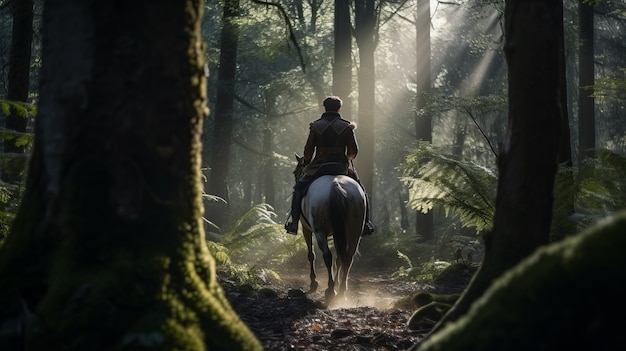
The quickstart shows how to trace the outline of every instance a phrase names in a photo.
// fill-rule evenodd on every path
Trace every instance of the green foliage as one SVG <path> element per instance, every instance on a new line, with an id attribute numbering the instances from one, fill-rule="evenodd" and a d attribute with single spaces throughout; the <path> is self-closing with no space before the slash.
<path id="1" fill-rule="evenodd" d="M 32 145 L 35 136 L 31 133 L 25 133 L 17 132 L 13 130 L 4 129 L 0 129 L 0 140 L 4 141 L 7 140 L 15 140 L 15 146 L 27 146 Z"/>
<path id="2" fill-rule="evenodd" d="M 403 176 L 401 180 L 409 187 L 409 207 L 426 213 L 436 207 L 442 208 L 446 216 L 451 215 L 458 218 L 462 226 L 475 228 L 477 232 L 490 229 L 495 209 L 495 194 L 497 182 L 496 172 L 449 155 L 442 154 L 426 143 L 420 143 L 406 158 L 404 163 L 400 166 Z M 561 166 L 555 182 L 554 220 L 555 227 L 567 228 L 569 234 L 577 232 L 596 222 L 607 215 L 626 207 L 626 158 L 610 150 L 598 150 L 596 158 L 586 160 L 577 170 Z"/>
<path id="3" fill-rule="evenodd" d="M 460 160 L 455 156 L 438 153 L 429 143 L 418 143 L 405 159 L 404 163 L 400 167 L 403 175 L 401 179 L 409 189 L 409 196 L 408 207 L 426 213 L 436 206 L 442 208 L 447 216 L 452 215 L 458 217 L 463 227 L 473 227 L 478 232 L 491 228 L 495 206 L 495 194 L 497 179 L 494 171 L 467 161 Z"/>
<path id="4" fill-rule="evenodd" d="M 408 256 L 398 251 L 398 256 L 406 262 L 408 267 L 400 266 L 392 275 L 393 278 L 401 278 L 416 282 L 428 283 L 432 283 L 433 279 L 446 268 L 451 265 L 448 261 L 431 260 L 415 266 L 411 261 Z"/>
<path id="5" fill-rule="evenodd" d="M 596 98 L 610 100 L 622 100 L 626 99 L 626 68 L 623 67 L 618 69 L 622 74 L 622 76 L 610 77 L 599 77 L 596 81 L 593 87 L 594 90 L 593 95 Z"/>
<path id="6" fill-rule="evenodd" d="M 581 230 L 598 221 L 608 215 L 626 207 L 626 158 L 608 150 L 598 150 L 594 159 L 587 159 L 579 169 L 577 176 L 572 186 L 568 191 L 572 191 L 575 195 L 575 207 L 576 213 L 574 216 L 575 221 L 578 225 L 577 229 Z"/>
<path id="7" fill-rule="evenodd" d="M 10 229 L 10 226 L 14 218 L 17 211 L 18 200 L 16 200 L 15 195 L 14 187 L 11 187 L 5 184 L 5 185 L 0 186 L 0 247 L 8 234 Z"/>
<path id="8" fill-rule="evenodd" d="M 399 251 L 397 251 L 397 254 L 400 259 L 407 264 L 407 265 L 409 269 L 413 268 L 413 265 L 409 257 L 401 252 Z"/>
<path id="9" fill-rule="evenodd" d="M 559 238 L 579 232 L 606 216 L 626 207 L 626 159 L 618 154 L 608 150 L 597 150 L 595 158 L 586 159 L 578 169 L 561 166 L 555 180 L 553 228 L 566 228 L 559 233 Z"/>
<path id="10" fill-rule="evenodd" d="M 0 180 L 0 245 L 10 231 L 10 227 L 18 208 L 23 191 L 23 184 L 6 183 Z M 0 99 L 0 112 L 6 116 L 16 115 L 23 118 L 28 119 L 32 118 L 37 115 L 37 106 L 33 104 L 23 102 L 4 100 Z M 0 129 L 0 141 L 13 140 L 16 146 L 24 146 L 28 147 L 32 145 L 34 141 L 34 134 L 26 132 L 18 132 L 14 130 L 4 129 Z M 21 174 L 25 173 L 26 158 L 28 154 L 22 154 L 0 153 L 0 168 L 5 170 L 9 167 L 13 167 Z"/>
<path id="11" fill-rule="evenodd" d="M 207 245 L 217 264 L 217 271 L 241 283 L 259 284 L 269 279 L 279 279 L 278 275 L 272 268 L 278 266 L 293 256 L 295 252 L 304 249 L 304 242 L 300 236 L 286 235 L 283 230 L 282 225 L 278 224 L 272 219 L 276 216 L 271 206 L 267 204 L 260 204 L 253 207 L 235 222 L 232 227 L 221 234 L 214 232 L 207 232 Z"/>
<path id="12" fill-rule="evenodd" d="M 441 95 L 425 94 L 420 98 L 425 99 L 427 109 L 419 113 L 439 113 L 452 110 L 456 110 L 464 112 L 471 116 L 483 114 L 494 111 L 498 112 L 505 111 L 507 107 L 507 97 L 504 95 L 493 95 L 470 97 L 465 97 L 453 96 L 446 94 Z"/>
<path id="13" fill-rule="evenodd" d="M 0 111 L 6 116 L 16 115 L 25 119 L 31 118 L 37 115 L 37 107 L 36 105 L 24 102 L 4 100 L 0 99 Z M 34 135 L 31 133 L 26 133 L 5 129 L 0 129 L 0 141 L 11 140 L 15 140 L 16 146 L 27 146 L 32 144 L 34 140 Z"/>
<path id="14" fill-rule="evenodd" d="M 25 118 L 29 118 L 29 117 L 37 115 L 37 107 L 36 105 L 24 102 L 4 100 L 0 99 L 0 109 L 5 116 L 9 116 L 15 113 L 19 116 Z"/>

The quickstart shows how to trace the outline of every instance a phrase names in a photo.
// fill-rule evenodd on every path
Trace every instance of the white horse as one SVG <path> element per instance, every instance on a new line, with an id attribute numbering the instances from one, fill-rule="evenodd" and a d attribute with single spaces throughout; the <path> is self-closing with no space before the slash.
<path id="1" fill-rule="evenodd" d="M 365 222 L 366 206 L 366 196 L 360 185 L 351 177 L 344 175 L 322 175 L 311 183 L 306 194 L 301 201 L 301 221 L 304 237 L 307 245 L 310 268 L 311 292 L 316 291 L 318 286 L 315 271 L 315 254 L 312 243 L 312 236 L 314 235 L 328 271 L 328 287 L 325 292 L 325 297 L 328 302 L 336 295 L 335 289 L 335 280 L 338 284 L 337 295 L 342 296 L 347 289 L 347 280 L 353 261 L 353 257 L 357 250 Z M 332 261 L 332 253 L 328 244 L 328 238 L 332 234 L 336 255 L 335 275 L 333 278 Z M 297 180 L 302 175 L 304 168 L 304 159 L 296 155 L 298 162 L 294 174 Z"/>

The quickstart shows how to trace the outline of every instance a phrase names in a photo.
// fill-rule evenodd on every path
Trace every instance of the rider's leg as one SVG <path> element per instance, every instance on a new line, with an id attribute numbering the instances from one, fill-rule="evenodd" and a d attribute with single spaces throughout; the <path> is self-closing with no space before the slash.
<path id="1" fill-rule="evenodd" d="M 309 182 L 299 180 L 294 187 L 291 206 L 290 215 L 285 225 L 286 231 L 291 234 L 297 234 L 300 215 L 300 211 L 302 196 L 304 190 Z"/>
<path id="2" fill-rule="evenodd" d="M 371 221 L 371 211 L 370 200 L 369 195 L 366 194 L 366 212 L 365 225 L 363 231 L 363 236 L 365 236 L 373 234 L 375 230 L 375 228 L 372 222 Z"/>
<path id="3" fill-rule="evenodd" d="M 370 199 L 365 190 L 363 185 L 358 177 L 355 172 L 348 172 L 348 175 L 356 181 L 360 186 L 365 194 L 366 198 L 366 212 L 365 225 L 363 231 L 363 236 L 371 235 L 375 231 L 375 227 L 371 221 L 371 212 Z"/>

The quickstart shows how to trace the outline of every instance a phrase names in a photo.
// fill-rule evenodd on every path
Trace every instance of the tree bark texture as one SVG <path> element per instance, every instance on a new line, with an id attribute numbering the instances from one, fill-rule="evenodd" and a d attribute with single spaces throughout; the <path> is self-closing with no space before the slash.
<path id="1" fill-rule="evenodd" d="M 505 50 L 509 75 L 509 115 L 507 135 L 498 158 L 499 174 L 493 230 L 485 235 L 485 256 L 481 266 L 458 302 L 432 331 L 429 337 L 433 337 L 447 324 L 465 314 L 474 302 L 480 297 L 496 278 L 528 256 L 537 248 L 548 243 L 552 216 L 553 190 L 558 158 L 561 121 L 565 107 L 561 98 L 565 92 L 561 83 L 565 74 L 562 46 L 562 5 L 561 1 L 545 0 L 530 1 L 522 0 L 507 0 L 505 8 Z"/>
<path id="2" fill-rule="evenodd" d="M 230 153 L 232 141 L 234 96 L 237 65 L 237 56 L 239 32 L 239 27 L 236 21 L 239 15 L 239 0 L 228 0 L 224 2 L 223 17 L 223 25 L 220 46 L 220 60 L 218 72 L 218 81 L 216 103 L 214 114 L 214 146 L 211 152 L 210 165 L 211 169 L 208 192 L 212 195 L 218 196 L 225 200 L 226 204 L 220 202 L 211 204 L 210 208 L 209 219 L 219 227 L 225 226 L 228 222 L 230 203 L 228 180 L 230 165 Z"/>
<path id="3" fill-rule="evenodd" d="M 575 184 L 575 176 L 572 168 L 573 164 L 572 141 L 570 127 L 570 116 L 567 99 L 567 83 L 564 72 L 560 85 L 563 92 L 560 97 L 562 109 L 561 129 L 559 141 L 558 163 L 561 167 L 557 174 L 554 187 L 555 196 L 553 209 L 554 209 L 551 232 L 551 241 L 555 241 L 560 240 L 569 235 L 574 235 L 577 231 L 575 223 L 572 219 L 576 212 L 575 205 L 576 192 L 571 190 L 572 185 Z M 564 54 L 560 56 L 561 66 L 565 68 L 565 53 L 564 42 L 561 42 L 561 50 Z M 562 24 L 559 28 L 561 32 L 565 31 Z M 564 35 L 564 32 L 558 35 Z"/>
<path id="4" fill-rule="evenodd" d="M 358 88 L 359 93 L 358 100 L 359 111 L 358 116 L 359 130 L 358 128 L 359 154 L 356 162 L 360 178 L 371 200 L 373 196 L 374 164 L 375 121 L 374 117 L 375 103 L 375 76 L 374 53 L 376 46 L 376 23 L 377 19 L 376 12 L 376 2 L 372 0 L 354 1 L 355 11 L 355 37 L 359 51 Z"/>
<path id="5" fill-rule="evenodd" d="M 614 279 L 623 276 L 623 267 L 626 262 L 622 249 L 626 243 L 626 211 L 584 232 L 539 249 L 495 281 L 480 299 L 476 301 L 470 311 L 455 323 L 450 324 L 434 337 L 426 341 L 418 350 L 423 351 L 521 351 L 580 350 L 611 351 L 626 343 L 623 320 L 615 317 L 616 311 L 626 310 L 626 303 L 623 297 L 626 292 L 626 284 L 623 279 Z"/>
<path id="6" fill-rule="evenodd" d="M 174 349 L 197 350 L 261 350 L 260 344 L 231 308 L 216 280 L 214 263 L 206 247 L 202 222 L 202 185 L 200 179 L 200 136 L 206 112 L 206 83 L 203 71 L 203 49 L 199 26 L 203 2 L 198 0 L 154 1 L 125 1 L 47 0 L 44 12 L 43 62 L 40 90 L 40 113 L 37 119 L 35 144 L 24 199 L 11 232 L 0 252 L 0 318 L 5 329 L 0 337 L 0 350 Z"/>
<path id="7" fill-rule="evenodd" d="M 350 16 L 350 0 L 335 0 L 334 5 L 335 10 L 334 23 L 334 54 L 333 77 L 333 94 L 338 96 L 344 100 L 344 105 L 342 108 L 342 116 L 347 119 L 351 119 L 351 109 L 350 98 L 352 91 L 352 34 Z"/>
<path id="8" fill-rule="evenodd" d="M 595 84 L 594 67 L 594 18 L 593 5 L 581 0 L 579 2 L 579 38 L 581 42 L 579 49 L 579 156 L 579 166 L 585 158 L 594 157 L 595 153 L 595 100 L 593 96 L 593 85 Z"/>

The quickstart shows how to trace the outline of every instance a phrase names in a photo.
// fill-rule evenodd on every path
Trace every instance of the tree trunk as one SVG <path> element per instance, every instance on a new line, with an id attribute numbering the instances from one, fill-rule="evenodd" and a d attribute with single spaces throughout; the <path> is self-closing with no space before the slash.
<path id="1" fill-rule="evenodd" d="M 615 282 L 615 277 L 623 275 L 623 267 L 626 262 L 622 249 L 626 243 L 626 212 L 622 212 L 577 235 L 537 250 L 530 256 L 498 279 L 462 319 L 441 331 L 437 336 L 426 341 L 419 350 L 426 351 L 444 350 L 449 351 L 520 351 L 579 350 L 612 351 L 625 344 L 624 322 L 615 317 L 616 312 L 626 310 L 626 303 L 623 297 L 626 292 L 626 284 Z"/>
<path id="2" fill-rule="evenodd" d="M 343 117 L 347 119 L 352 119 L 351 102 L 350 98 L 352 91 L 352 39 L 350 15 L 350 0 L 335 0 L 334 35 L 334 54 L 333 77 L 333 94 L 340 97 L 345 101 L 341 112 Z"/>
<path id="3" fill-rule="evenodd" d="M 430 63 L 431 50 L 430 49 L 430 0 L 418 0 L 416 22 L 415 20 L 416 32 L 416 90 L 417 94 L 416 105 L 416 112 L 425 108 L 425 94 L 430 93 L 431 82 Z M 422 241 L 428 241 L 434 239 L 434 216 L 432 210 L 426 213 L 420 211 L 416 211 L 416 236 Z M 415 125 L 416 139 L 432 143 L 432 116 L 428 113 L 415 115 Z"/>
<path id="4" fill-rule="evenodd" d="M 273 206 L 276 206 L 275 195 L 274 176 L 274 172 L 275 166 L 273 157 L 267 155 L 272 155 L 274 150 L 273 141 L 273 134 L 270 128 L 266 127 L 263 131 L 263 165 L 264 169 L 263 176 L 263 191 L 265 195 L 264 202 Z"/>
<path id="5" fill-rule="evenodd" d="M 560 97 L 562 110 L 561 129 L 561 134 L 558 156 L 558 164 L 564 167 L 557 175 L 555 182 L 555 200 L 550 241 L 557 241 L 562 239 L 577 232 L 576 223 L 572 219 L 576 211 L 575 207 L 576 191 L 572 191 L 572 185 L 576 183 L 573 167 L 573 160 L 571 134 L 567 98 L 567 83 L 564 73 L 561 83 L 561 88 L 564 93 Z M 565 68 L 565 54 L 560 55 L 561 65 Z M 561 43 L 562 46 L 560 50 L 564 52 L 564 43 Z M 562 25 L 559 31 L 563 32 L 564 29 Z M 564 33 L 558 35 L 564 35 Z"/>
<path id="6" fill-rule="evenodd" d="M 260 344 L 231 308 L 216 280 L 214 263 L 206 247 L 202 222 L 202 185 L 200 179 L 200 136 L 206 112 L 206 83 L 204 75 L 200 23 L 203 2 L 197 0 L 155 1 L 46 1 L 44 13 L 43 61 L 40 89 L 40 108 L 36 126 L 36 139 L 27 181 L 26 192 L 11 233 L 0 251 L 0 321 L 4 327 L 0 339 L 0 350 L 65 350 L 114 349 L 261 350 Z"/>
<path id="7" fill-rule="evenodd" d="M 593 5 L 585 1 L 579 0 L 579 36 L 581 43 L 579 50 L 579 156 L 578 160 L 580 166 L 585 158 L 593 158 L 595 155 L 595 106 L 593 94 L 593 85 L 595 84 L 594 73 L 594 20 Z"/>
<path id="8" fill-rule="evenodd" d="M 360 151 L 357 160 L 359 176 L 371 200 L 373 197 L 374 161 L 374 131 L 375 123 L 374 119 L 375 99 L 375 76 L 374 53 L 376 45 L 376 5 L 374 0 L 354 1 L 355 11 L 355 37 L 359 51 L 358 92 L 359 90 L 358 103 L 359 112 L 358 122 L 359 126 L 357 134 L 358 134 L 359 146 Z"/>
<path id="9" fill-rule="evenodd" d="M 9 64 L 7 94 L 7 100 L 12 101 L 28 102 L 29 88 L 30 78 L 29 80 L 31 56 L 31 47 L 33 35 L 33 0 L 14 0 L 11 6 L 13 17 L 12 36 L 11 45 L 9 53 Z M 21 178 L 20 174 L 25 168 L 25 157 L 18 157 L 10 160 L 2 169 L 2 175 L 3 181 L 12 183 L 19 182 Z M 26 132 L 28 118 L 12 110 L 6 118 L 5 125 L 6 129 L 22 133 Z M 16 139 L 4 140 L 4 149 L 5 153 L 22 154 L 26 151 L 24 145 L 16 145 Z"/>
<path id="10" fill-rule="evenodd" d="M 223 24 L 220 47 L 220 65 L 219 63 L 216 103 L 214 114 L 214 146 L 211 152 L 210 166 L 211 170 L 209 181 L 208 193 L 223 198 L 227 203 L 213 202 L 207 207 L 210 211 L 208 218 L 220 228 L 228 223 L 230 200 L 228 184 L 228 179 L 230 164 L 230 152 L 232 141 L 234 95 L 235 88 L 237 53 L 239 30 L 237 20 L 239 13 L 239 0 L 228 0 L 224 2 L 223 17 Z"/>
<path id="11" fill-rule="evenodd" d="M 509 119 L 507 136 L 498 159 L 499 175 L 493 230 L 485 236 L 485 255 L 483 263 L 459 301 L 428 335 L 433 335 L 450 322 L 456 320 L 467 312 L 474 301 L 480 297 L 496 278 L 533 252 L 538 247 L 548 243 L 552 213 L 554 180 L 557 168 L 561 124 L 564 108 L 561 97 L 565 92 L 562 84 L 565 74 L 563 55 L 562 5 L 560 1 L 546 0 L 529 2 L 522 0 L 507 0 L 505 8 L 505 50 L 509 75 Z"/>

